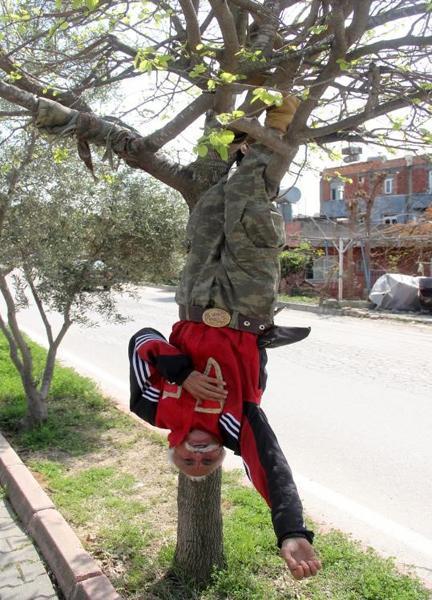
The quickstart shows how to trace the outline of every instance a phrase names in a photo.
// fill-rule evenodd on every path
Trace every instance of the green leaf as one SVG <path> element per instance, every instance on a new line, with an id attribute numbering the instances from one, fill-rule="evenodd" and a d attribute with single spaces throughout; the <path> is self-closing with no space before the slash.
<path id="1" fill-rule="evenodd" d="M 222 160 L 228 160 L 228 156 L 229 156 L 227 147 L 225 146 L 216 146 L 215 148 Z"/>
<path id="2" fill-rule="evenodd" d="M 91 11 L 95 10 L 98 6 L 99 2 L 99 0 L 85 0 L 85 4 L 87 8 Z"/>
<path id="3" fill-rule="evenodd" d="M 223 129 L 219 131 L 211 134 L 210 135 L 210 140 L 214 139 L 214 141 L 218 144 L 224 145 L 228 145 L 233 141 L 235 136 L 234 132 L 231 131 L 226 129 Z M 214 138 L 212 137 L 214 134 Z"/>
<path id="4" fill-rule="evenodd" d="M 245 115 L 244 111 L 238 110 L 236 110 L 230 113 L 220 113 L 220 114 L 216 116 L 216 118 L 221 124 L 226 125 L 244 116 Z"/>
<path id="5" fill-rule="evenodd" d="M 342 58 L 340 58 L 336 60 L 336 62 L 339 66 L 341 70 L 349 70 L 350 66 L 350 63 L 344 59 Z"/>
<path id="6" fill-rule="evenodd" d="M 283 99 L 282 93 L 277 91 L 265 89 L 266 88 L 256 88 L 252 93 L 253 97 L 252 102 L 258 101 L 258 100 L 262 102 L 268 106 L 281 106 Z"/>
<path id="7" fill-rule="evenodd" d="M 392 129 L 398 131 L 402 130 L 402 128 L 406 120 L 404 117 L 389 117 L 392 124 Z"/>
<path id="8" fill-rule="evenodd" d="M 195 150 L 200 157 L 204 158 L 208 153 L 208 147 L 204 144 L 198 144 L 195 148 Z"/>
<path id="9" fill-rule="evenodd" d="M 19 72 L 15 71 L 12 71 L 8 74 L 8 78 L 12 81 L 16 81 L 22 78 L 22 76 Z"/>
<path id="10" fill-rule="evenodd" d="M 314 26 L 310 28 L 310 32 L 317 35 L 327 30 L 328 29 L 328 25 L 326 24 L 322 24 L 324 25 L 320 25 Z"/>
<path id="11" fill-rule="evenodd" d="M 207 81 L 207 86 L 209 91 L 213 91 L 216 87 L 217 86 L 217 82 L 212 79 L 211 79 Z"/>
<path id="12" fill-rule="evenodd" d="M 238 76 L 234 74 L 227 72 L 221 72 L 219 75 L 220 80 L 224 83 L 227 84 L 232 83 L 238 79 Z"/>
<path id="13" fill-rule="evenodd" d="M 266 62 L 265 58 L 262 54 L 262 50 L 260 50 L 252 51 L 245 48 L 241 48 L 236 54 L 237 57 L 238 55 L 241 59 L 250 61 L 251 62 Z"/>
<path id="14" fill-rule="evenodd" d="M 191 71 L 189 73 L 190 77 L 194 78 L 198 77 L 203 74 L 206 73 L 207 69 L 206 65 L 204 63 L 200 63 L 200 64 L 195 65 Z"/>

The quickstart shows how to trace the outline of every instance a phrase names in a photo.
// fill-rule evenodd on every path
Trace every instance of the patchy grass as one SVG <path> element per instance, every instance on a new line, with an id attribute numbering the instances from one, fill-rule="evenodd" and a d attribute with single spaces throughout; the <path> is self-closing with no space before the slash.
<path id="1" fill-rule="evenodd" d="M 319 305 L 319 298 L 315 297 L 299 295 L 295 295 L 291 296 L 283 294 L 278 295 L 278 300 L 284 302 L 300 303 L 314 305 Z"/>
<path id="2" fill-rule="evenodd" d="M 57 367 L 50 400 L 48 423 L 31 432 L 19 432 L 18 424 L 25 411 L 25 400 L 19 381 L 7 355 L 4 339 L 0 337 L 0 426 L 65 517 L 75 529 L 85 547 L 95 558 L 123 597 L 129 600 L 263 600 L 428 600 L 429 594 L 416 579 L 398 573 L 392 561 L 380 558 L 372 550 L 364 551 L 340 532 L 334 531 L 317 535 L 316 546 L 324 562 L 324 569 L 318 577 L 304 582 L 293 582 L 278 555 L 267 507 L 254 490 L 241 486 L 241 472 L 224 472 L 222 494 L 227 568 L 214 574 L 212 583 L 206 590 L 198 590 L 186 582 L 170 579 L 169 568 L 174 553 L 176 529 L 176 475 L 167 465 L 164 438 L 157 433 L 147 430 L 134 420 L 116 410 L 110 402 L 98 393 L 93 383 L 68 369 Z M 40 361 L 44 351 L 32 346 Z"/>

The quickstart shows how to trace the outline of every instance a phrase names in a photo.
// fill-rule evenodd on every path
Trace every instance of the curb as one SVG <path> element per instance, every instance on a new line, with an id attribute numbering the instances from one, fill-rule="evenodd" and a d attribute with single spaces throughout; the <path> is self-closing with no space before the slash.
<path id="1" fill-rule="evenodd" d="M 400 322 L 417 323 L 427 325 L 432 325 L 432 317 L 423 317 L 417 314 L 405 313 L 398 314 L 379 311 L 371 311 L 367 309 L 352 307 L 333 308 L 324 306 L 285 302 L 279 303 L 288 309 L 314 313 L 323 315 L 346 316 L 360 318 L 391 320 Z"/>
<path id="2" fill-rule="evenodd" d="M 20 519 L 23 526 L 29 533 L 58 582 L 59 586 L 67 600 L 122 600 L 107 577 L 103 574 L 98 564 L 84 549 L 75 533 L 55 507 L 51 500 L 12 448 L 4 436 L 0 433 L 0 483 L 6 490 L 9 501 Z"/>

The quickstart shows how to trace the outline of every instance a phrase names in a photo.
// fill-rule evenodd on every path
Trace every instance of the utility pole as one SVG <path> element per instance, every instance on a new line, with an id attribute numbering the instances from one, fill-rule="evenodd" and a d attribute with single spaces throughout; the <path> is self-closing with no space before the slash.
<path id="1" fill-rule="evenodd" d="M 342 238 L 339 238 L 339 245 L 338 249 L 339 259 L 338 282 L 338 300 L 340 303 L 343 299 L 343 280 L 344 246 L 344 242 Z"/>
<path id="2" fill-rule="evenodd" d="M 407 177 L 408 185 L 406 205 L 407 221 L 408 223 L 411 219 L 412 202 L 413 180 L 413 156 L 407 155 L 405 158 L 407 169 Z"/>

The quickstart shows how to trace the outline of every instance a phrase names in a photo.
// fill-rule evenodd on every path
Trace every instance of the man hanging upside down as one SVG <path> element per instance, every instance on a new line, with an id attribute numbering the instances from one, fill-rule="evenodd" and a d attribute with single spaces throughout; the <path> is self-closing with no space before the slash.
<path id="1" fill-rule="evenodd" d="M 154 426 L 170 430 L 168 438 L 171 462 L 191 479 L 203 479 L 222 464 L 226 447 L 241 455 L 249 479 L 271 508 L 272 520 L 281 554 L 296 580 L 315 575 L 321 567 L 312 547 L 313 534 L 304 524 L 301 502 L 288 464 L 260 405 L 265 383 L 266 348 L 300 341 L 309 334 L 309 329 L 276 327 L 273 323 L 280 274 L 278 256 L 285 242 L 283 219 L 273 205 L 270 190 L 278 187 L 266 179 L 266 168 L 272 152 L 260 144 L 253 144 L 232 176 L 224 178 L 203 195 L 191 214 L 187 231 L 189 252 L 176 296 L 180 319 L 174 326 L 168 342 L 157 330 L 144 328 L 132 337 L 129 347 L 131 370 L 131 410 Z M 280 132 L 285 132 L 298 105 L 298 99 L 286 97 L 281 107 L 269 111 L 265 125 Z"/>

